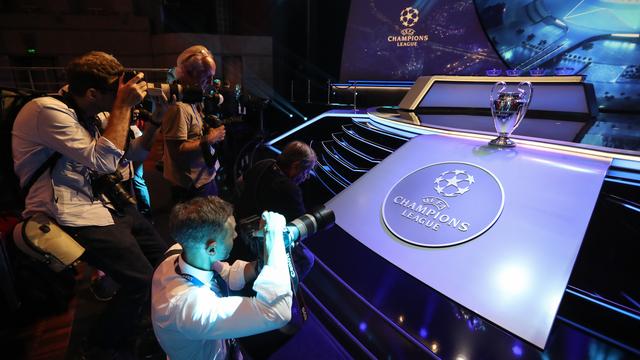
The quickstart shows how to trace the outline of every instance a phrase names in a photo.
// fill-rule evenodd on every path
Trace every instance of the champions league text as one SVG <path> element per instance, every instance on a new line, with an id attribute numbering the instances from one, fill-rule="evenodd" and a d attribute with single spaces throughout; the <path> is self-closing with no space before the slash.
<path id="1" fill-rule="evenodd" d="M 393 200 L 394 203 L 406 208 L 400 215 L 424 226 L 425 227 L 434 231 L 438 231 L 441 224 L 445 224 L 462 232 L 469 230 L 470 224 L 467 222 L 463 222 L 459 219 L 454 218 L 433 208 L 431 204 L 418 204 L 417 202 L 407 199 L 402 196 L 396 196 Z"/>

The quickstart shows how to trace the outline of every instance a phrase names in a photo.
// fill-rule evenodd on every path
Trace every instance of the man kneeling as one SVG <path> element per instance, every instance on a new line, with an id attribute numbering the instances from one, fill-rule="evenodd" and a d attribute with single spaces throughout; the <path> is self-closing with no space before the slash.
<path id="1" fill-rule="evenodd" d="M 160 344 L 171 360 L 221 359 L 237 356 L 234 338 L 251 335 L 279 328 L 285 325 L 291 318 L 292 294 L 282 234 L 286 225 L 283 215 L 266 211 L 261 215 L 265 222 L 265 242 L 264 267 L 257 274 L 255 262 L 236 261 L 231 265 L 223 261 L 229 256 L 236 234 L 232 205 L 216 197 L 194 199 L 178 205 L 173 209 L 170 219 L 170 227 L 174 238 L 182 248 L 181 254 L 171 255 L 159 265 L 153 276 L 152 295 L 152 315 L 153 327 Z M 227 296 L 229 288 L 237 291 L 253 279 L 256 297 Z"/>

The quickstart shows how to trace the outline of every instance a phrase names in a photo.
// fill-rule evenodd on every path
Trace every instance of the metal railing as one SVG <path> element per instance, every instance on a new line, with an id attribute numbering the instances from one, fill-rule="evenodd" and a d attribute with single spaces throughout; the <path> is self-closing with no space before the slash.
<path id="1" fill-rule="evenodd" d="M 6 67 L 0 67 L 0 86 L 22 89 L 28 89 L 46 92 L 57 92 L 66 82 L 66 78 L 63 67 Z M 149 82 L 166 82 L 168 69 L 164 68 L 136 68 L 132 70 L 144 72 L 145 76 L 145 80 Z"/>

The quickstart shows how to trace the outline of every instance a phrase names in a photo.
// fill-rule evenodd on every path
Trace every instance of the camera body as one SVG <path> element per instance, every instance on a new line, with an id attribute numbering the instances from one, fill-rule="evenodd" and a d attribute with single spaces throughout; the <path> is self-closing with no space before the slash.
<path id="1" fill-rule="evenodd" d="M 335 221 L 335 215 L 332 210 L 322 206 L 289 222 L 286 226 L 283 232 L 283 236 L 285 244 L 285 248 L 288 252 L 300 242 L 313 235 L 332 226 Z M 260 259 L 264 256 L 264 233 L 260 228 L 260 216 L 252 216 L 247 218 L 241 219 L 238 223 L 238 232 L 241 238 L 249 248 L 252 253 Z"/>
<path id="2" fill-rule="evenodd" d="M 161 97 L 163 93 L 169 101 L 174 95 L 176 100 L 184 103 L 193 104 L 202 102 L 205 95 L 203 90 L 200 86 L 182 85 L 175 83 L 170 84 L 164 83 L 153 83 L 147 82 L 147 95 L 157 97 Z M 137 74 L 137 71 L 133 70 L 128 70 L 124 72 L 123 81 L 127 82 Z"/>
<path id="3" fill-rule="evenodd" d="M 209 144 L 205 142 L 200 143 L 201 150 L 205 164 L 210 168 L 214 167 L 217 159 L 220 155 L 222 148 L 219 143 L 213 144 L 214 151 L 212 152 Z M 208 129 L 213 128 L 217 128 L 223 125 L 223 122 L 217 116 L 213 115 L 206 115 L 203 120 L 204 134 L 208 133 Z"/>
<path id="4" fill-rule="evenodd" d="M 92 191 L 95 198 L 100 195 L 104 195 L 117 209 L 121 209 L 127 205 L 136 205 L 136 201 L 133 195 L 130 194 L 125 188 L 122 183 L 123 178 L 121 173 L 117 171 L 113 173 L 96 176 L 91 178 Z"/>

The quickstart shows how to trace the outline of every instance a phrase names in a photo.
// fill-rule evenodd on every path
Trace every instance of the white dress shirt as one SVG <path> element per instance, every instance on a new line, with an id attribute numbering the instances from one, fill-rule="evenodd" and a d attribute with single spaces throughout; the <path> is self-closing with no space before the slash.
<path id="1" fill-rule="evenodd" d="M 91 189 L 90 175 L 91 171 L 103 174 L 115 172 L 124 153 L 107 139 L 98 135 L 94 137 L 79 123 L 76 112 L 60 100 L 50 97 L 42 97 L 31 101 L 23 107 L 16 118 L 12 133 L 12 147 L 15 171 L 19 178 L 21 186 L 25 185 L 35 171 L 56 151 L 62 154 L 51 172 L 47 171 L 34 183 L 25 201 L 25 209 L 23 216 L 30 216 L 37 212 L 42 212 L 52 217 L 61 225 L 77 227 L 82 226 L 102 226 L 114 224 L 111 215 L 99 199 L 94 199 Z"/>
<path id="2" fill-rule="evenodd" d="M 291 318 L 292 293 L 286 258 L 283 246 L 274 246 L 268 261 L 254 282 L 253 289 L 257 292 L 256 297 L 244 297 L 236 296 L 222 297 L 211 271 L 206 271 L 195 268 L 186 263 L 180 255 L 171 256 L 161 263 L 154 273 L 152 287 L 152 319 L 154 331 L 159 342 L 170 360 L 226 359 L 227 351 L 224 339 L 247 336 L 276 329 L 285 325 Z M 244 269 L 247 263 L 238 259 L 233 265 L 223 262 L 218 262 L 213 266 L 232 289 L 237 290 L 244 286 Z M 176 263 L 181 272 L 194 277 L 205 285 L 200 286 L 176 273 Z"/>

